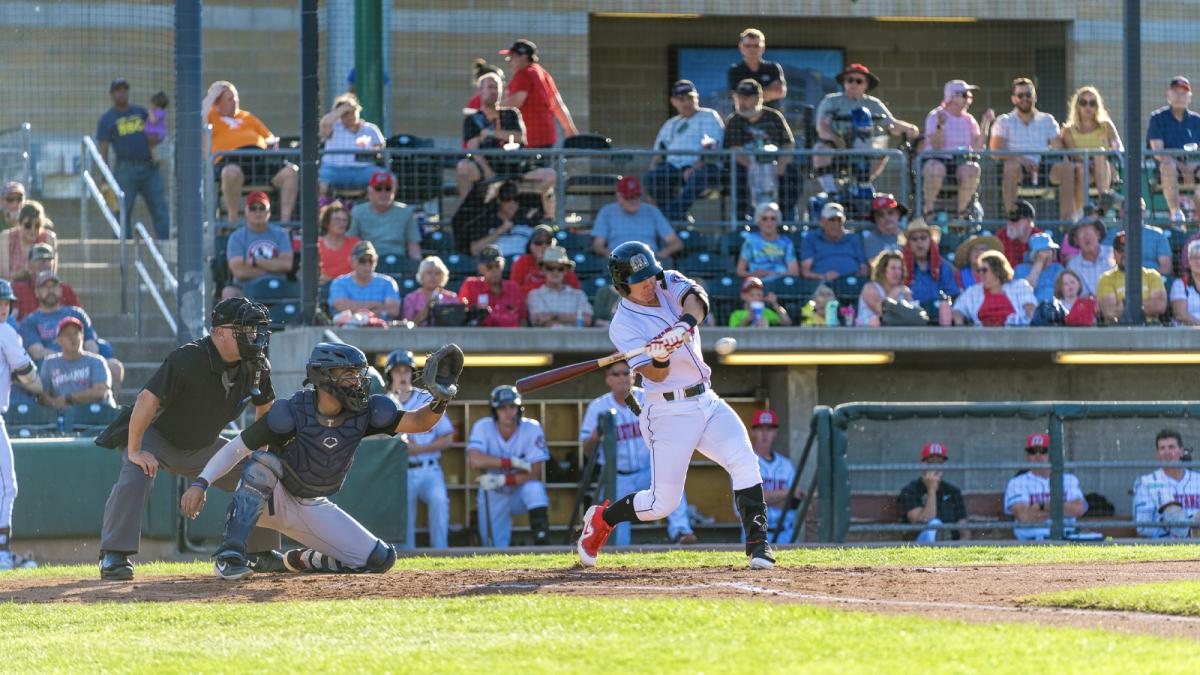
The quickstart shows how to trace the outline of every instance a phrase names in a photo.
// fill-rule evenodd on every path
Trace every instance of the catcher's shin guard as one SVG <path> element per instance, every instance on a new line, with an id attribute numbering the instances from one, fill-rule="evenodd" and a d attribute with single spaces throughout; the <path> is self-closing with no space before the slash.
<path id="1" fill-rule="evenodd" d="M 529 521 L 534 540 L 533 541 L 534 545 L 539 546 L 549 545 L 549 533 L 550 525 L 547 507 L 540 507 L 529 510 Z"/>
<path id="2" fill-rule="evenodd" d="M 276 455 L 265 451 L 255 451 L 244 467 L 241 478 L 229 507 L 226 524 L 221 544 L 216 555 L 228 552 L 235 552 L 244 557 L 246 553 L 246 542 L 251 531 L 259 519 L 282 474 L 282 463 Z"/>

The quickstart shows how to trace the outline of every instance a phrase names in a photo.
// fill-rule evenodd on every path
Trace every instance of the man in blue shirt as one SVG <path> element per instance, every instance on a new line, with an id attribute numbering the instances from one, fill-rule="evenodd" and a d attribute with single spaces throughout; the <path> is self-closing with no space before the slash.
<path id="1" fill-rule="evenodd" d="M 83 308 L 61 304 L 61 285 L 58 277 L 53 271 L 43 271 L 36 277 L 34 289 L 38 302 L 38 309 L 22 319 L 17 330 L 28 353 L 37 362 L 60 349 L 57 340 L 59 324 L 65 317 L 77 318 L 82 325 L 84 350 L 98 354 L 102 353 L 90 318 Z M 120 360 L 110 356 L 105 358 L 112 376 L 112 392 L 119 392 L 125 369 Z"/>
<path id="2" fill-rule="evenodd" d="M 370 311 L 383 319 L 400 317 L 401 302 L 398 285 L 394 279 L 389 276 L 375 273 L 377 262 L 376 250 L 370 241 L 360 241 L 352 250 L 353 272 L 337 277 L 330 285 L 330 303 L 334 311 L 338 313 L 348 310 L 356 312 L 363 311 Z"/>
<path id="3" fill-rule="evenodd" d="M 1153 269 L 1164 275 L 1171 275 L 1173 270 L 1172 264 L 1172 251 L 1168 235 L 1160 228 L 1149 225 L 1142 225 L 1142 267 Z M 1108 231 L 1107 236 L 1102 240 L 1103 245 L 1111 247 L 1117 234 L 1125 231 L 1124 228 L 1118 229 L 1114 228 Z"/>
<path id="4" fill-rule="evenodd" d="M 858 233 L 847 231 L 845 227 L 846 218 L 843 206 L 833 201 L 825 205 L 821 214 L 821 229 L 809 229 L 801 244 L 801 275 L 807 279 L 831 281 L 844 276 L 858 275 L 865 276 L 869 273 L 861 238 Z"/>
<path id="5" fill-rule="evenodd" d="M 145 135 L 145 125 L 148 113 L 143 107 L 129 104 L 129 83 L 124 79 L 115 79 L 109 87 L 113 106 L 98 120 L 96 136 L 101 156 L 108 162 L 110 145 L 115 152 L 114 176 L 125 195 L 123 207 L 126 214 L 131 213 L 138 193 L 142 195 L 151 213 L 157 238 L 166 240 L 169 236 L 169 211 L 165 200 L 162 177 L 152 152 L 152 147 L 158 143 L 158 138 Z"/>
<path id="6" fill-rule="evenodd" d="M 1148 125 L 1147 137 L 1151 150 L 1196 150 L 1200 139 L 1200 115 L 1189 110 L 1192 95 L 1190 83 L 1186 77 L 1176 75 L 1169 84 L 1167 94 L 1168 105 L 1158 109 L 1151 114 Z M 1179 199 L 1179 178 L 1182 177 L 1184 186 L 1194 190 L 1197 172 L 1200 168 L 1200 162 L 1197 157 L 1177 157 L 1155 154 L 1155 158 L 1159 165 L 1162 187 L 1173 222 L 1182 222 L 1184 218 Z"/>
<path id="7" fill-rule="evenodd" d="M 640 180 L 633 176 L 625 176 L 618 181 L 616 189 L 617 202 L 608 204 L 601 208 L 592 227 L 593 249 L 597 255 L 607 258 L 613 248 L 630 241 L 639 241 L 648 245 L 660 261 L 683 249 L 682 242 L 658 208 L 642 201 L 643 188 Z"/>
<path id="8" fill-rule="evenodd" d="M 1036 233 L 1030 237 L 1024 262 L 1017 266 L 1014 272 L 1014 278 L 1026 280 L 1034 290 L 1034 294 L 1038 302 L 1047 302 L 1054 298 L 1055 283 L 1058 276 L 1064 269 L 1063 265 L 1054 259 L 1059 248 L 1048 233 Z"/>

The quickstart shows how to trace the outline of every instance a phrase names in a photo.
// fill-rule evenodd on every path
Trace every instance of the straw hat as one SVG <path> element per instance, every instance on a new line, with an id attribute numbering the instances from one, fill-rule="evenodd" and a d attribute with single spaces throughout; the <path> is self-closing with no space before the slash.
<path id="1" fill-rule="evenodd" d="M 964 241 L 956 248 L 953 263 L 956 267 L 961 268 L 965 267 L 969 259 L 969 253 L 974 247 L 982 245 L 991 250 L 1003 253 L 1004 251 L 1002 242 L 995 236 L 988 234 L 976 234 Z"/>

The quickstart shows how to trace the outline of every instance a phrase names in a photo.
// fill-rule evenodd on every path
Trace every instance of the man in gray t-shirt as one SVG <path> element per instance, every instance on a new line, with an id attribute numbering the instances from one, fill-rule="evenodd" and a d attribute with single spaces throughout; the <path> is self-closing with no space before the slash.
<path id="1" fill-rule="evenodd" d="M 421 260 L 421 231 L 416 221 L 414 208 L 395 201 L 395 183 L 390 173 L 379 171 L 372 176 L 369 183 L 369 202 L 357 204 L 351 211 L 351 223 L 347 234 L 372 243 L 381 255 L 406 256 L 414 260 Z"/>
<path id="2" fill-rule="evenodd" d="M 115 407 L 111 391 L 111 377 L 105 358 L 82 350 L 83 338 L 83 324 L 78 318 L 67 316 L 59 322 L 57 342 L 62 351 L 46 357 L 40 369 L 43 391 L 39 398 L 41 404 L 61 409 L 74 405 L 98 402 L 104 406 Z"/>
<path id="3" fill-rule="evenodd" d="M 294 256 L 290 235 L 280 227 L 269 223 L 270 205 L 267 195 L 261 192 L 251 192 L 246 199 L 246 224 L 231 235 L 227 243 L 226 254 L 233 283 L 223 291 L 223 298 L 239 296 L 238 288 L 247 282 L 266 276 L 281 279 L 292 270 Z"/>
<path id="4" fill-rule="evenodd" d="M 601 208 L 592 227 L 593 249 L 597 255 L 607 258 L 613 248 L 630 241 L 640 241 L 656 252 L 656 256 L 660 261 L 683 249 L 682 242 L 660 211 L 655 206 L 645 203 L 642 199 L 643 190 L 640 180 L 633 176 L 625 176 L 618 181 L 616 189 L 617 202 L 608 204 Z"/>

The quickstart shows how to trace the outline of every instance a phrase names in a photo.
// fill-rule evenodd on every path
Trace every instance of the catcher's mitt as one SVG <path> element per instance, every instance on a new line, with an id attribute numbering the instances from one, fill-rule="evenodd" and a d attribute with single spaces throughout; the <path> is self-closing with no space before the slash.
<path id="1" fill-rule="evenodd" d="M 464 355 L 461 349 L 455 344 L 451 343 L 442 347 L 427 357 L 422 374 L 422 378 L 427 389 L 439 403 L 443 404 L 454 398 L 457 394 L 458 388 L 457 383 L 464 366 Z"/>

